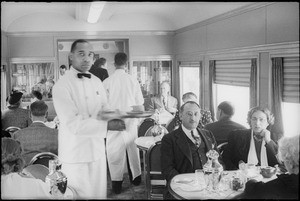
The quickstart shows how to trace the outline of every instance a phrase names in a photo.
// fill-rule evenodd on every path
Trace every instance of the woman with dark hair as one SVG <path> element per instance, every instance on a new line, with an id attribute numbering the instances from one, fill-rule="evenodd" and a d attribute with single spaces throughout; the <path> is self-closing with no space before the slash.
<path id="1" fill-rule="evenodd" d="M 232 131 L 229 135 L 227 148 L 224 151 L 223 158 L 225 165 L 226 170 L 234 170 L 239 168 L 239 165 L 241 162 L 263 166 L 275 166 L 278 162 L 276 155 L 278 150 L 278 146 L 271 138 L 271 133 L 269 130 L 269 126 L 273 125 L 274 121 L 274 117 L 271 113 L 267 108 L 258 107 L 254 107 L 248 112 L 247 121 L 251 128 L 249 129 L 240 129 Z"/>
<path id="2" fill-rule="evenodd" d="M 25 163 L 22 157 L 22 148 L 20 142 L 11 138 L 2 138 L 1 147 L 2 151 L 1 172 L 1 199 L 50 199 L 51 197 L 47 184 L 42 181 L 43 180 L 33 178 L 22 173 L 23 168 Z"/>

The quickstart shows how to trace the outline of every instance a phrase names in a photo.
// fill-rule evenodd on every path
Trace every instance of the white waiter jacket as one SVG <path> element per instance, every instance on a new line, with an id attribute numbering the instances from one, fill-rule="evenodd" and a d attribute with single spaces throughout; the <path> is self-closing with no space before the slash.
<path id="1" fill-rule="evenodd" d="M 59 79 L 53 88 L 53 99 L 54 105 L 60 124 L 58 139 L 58 155 L 61 161 L 67 163 L 76 163 L 96 161 L 105 156 L 105 151 L 104 138 L 106 137 L 107 129 L 107 121 L 100 121 L 96 119 L 98 112 L 105 107 L 107 107 L 107 96 L 101 80 L 91 74 L 91 79 L 84 77 L 79 79 L 77 76 L 78 71 L 72 67 L 69 71 L 66 71 L 65 75 Z"/>

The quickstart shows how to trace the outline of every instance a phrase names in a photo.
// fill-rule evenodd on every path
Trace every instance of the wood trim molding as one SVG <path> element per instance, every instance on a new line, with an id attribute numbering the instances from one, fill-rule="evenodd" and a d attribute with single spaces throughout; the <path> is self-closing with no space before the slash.
<path id="1" fill-rule="evenodd" d="M 92 37 L 99 38 L 99 36 L 113 38 L 114 36 L 118 37 L 123 36 L 147 36 L 168 35 L 175 35 L 175 31 L 102 31 L 84 31 L 86 32 L 80 31 L 64 31 L 62 32 L 57 31 L 53 32 L 6 32 L 6 35 L 10 37 L 24 37 L 33 36 L 44 36 L 63 37 L 72 38 L 85 37 L 87 36 Z"/>
<path id="2" fill-rule="evenodd" d="M 132 56 L 131 59 L 132 63 L 134 61 L 157 61 L 172 60 L 173 58 L 173 56 L 171 55 L 158 55 L 154 56 Z"/>
<path id="3" fill-rule="evenodd" d="M 34 57 L 30 58 L 11 58 L 9 59 L 9 63 L 13 64 L 16 63 L 36 63 L 47 62 L 51 62 L 56 63 L 56 58 L 54 57 Z"/>
<path id="4" fill-rule="evenodd" d="M 249 56 L 253 55 L 253 56 L 257 55 L 262 52 L 270 52 L 270 54 L 281 53 L 285 52 L 288 53 L 299 53 L 299 40 L 294 42 L 278 43 L 254 46 L 239 48 L 226 49 L 214 51 L 208 51 L 207 54 L 208 55 L 210 59 L 226 57 L 240 57 Z"/>

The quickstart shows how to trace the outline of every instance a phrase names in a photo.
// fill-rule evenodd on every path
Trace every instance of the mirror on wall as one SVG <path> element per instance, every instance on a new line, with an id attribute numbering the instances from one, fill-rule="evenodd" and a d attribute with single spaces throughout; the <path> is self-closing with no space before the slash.
<path id="1" fill-rule="evenodd" d="M 150 100 L 153 96 L 159 93 L 160 93 L 160 84 L 164 81 L 168 81 L 171 85 L 172 87 L 171 79 L 172 71 L 171 73 L 172 65 L 172 61 L 170 60 L 161 61 L 157 60 L 152 60 L 154 61 L 133 61 L 133 64 L 131 70 L 132 70 L 132 74 L 137 78 L 140 84 L 144 98 L 145 102 L 144 105 L 146 110 L 148 109 Z"/>
<path id="2" fill-rule="evenodd" d="M 54 81 L 54 62 L 40 62 L 36 61 L 31 63 L 24 63 L 20 62 L 11 64 L 10 80 L 11 86 L 10 84 L 11 90 L 17 90 L 23 92 L 23 104 L 30 103 L 32 98 L 33 98 L 31 93 L 33 89 L 38 90 L 42 93 L 44 100 L 51 100 L 52 98 L 50 91 L 51 91 L 50 87 L 49 82 Z M 37 86 L 40 89 L 36 89 Z"/>

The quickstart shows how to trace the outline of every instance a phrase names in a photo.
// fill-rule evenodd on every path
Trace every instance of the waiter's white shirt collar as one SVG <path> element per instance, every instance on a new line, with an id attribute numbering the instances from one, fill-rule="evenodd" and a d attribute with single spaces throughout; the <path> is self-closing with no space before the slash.
<path id="1" fill-rule="evenodd" d="M 182 129 L 189 139 L 194 143 L 195 143 L 195 139 L 192 137 L 191 132 L 192 130 L 189 130 L 182 125 L 181 124 L 182 128 Z M 196 136 L 198 135 L 199 136 L 197 129 L 195 129 L 197 128 L 193 129 L 193 134 Z"/>

